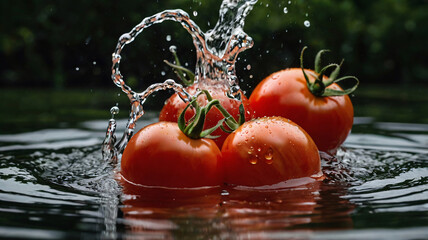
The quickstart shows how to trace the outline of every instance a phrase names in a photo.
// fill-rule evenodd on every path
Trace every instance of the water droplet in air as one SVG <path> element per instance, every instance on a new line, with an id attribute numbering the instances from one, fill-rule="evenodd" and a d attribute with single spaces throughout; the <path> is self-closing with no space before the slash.
<path id="1" fill-rule="evenodd" d="M 249 63 L 246 68 L 248 69 L 246 70 L 251 70 L 251 65 Z"/>
<path id="2" fill-rule="evenodd" d="M 97 64 L 96 61 L 93 61 L 93 65 L 96 65 Z"/>
<path id="3" fill-rule="evenodd" d="M 115 106 L 113 106 L 110 110 L 111 114 L 114 115 L 118 114 L 119 112 L 119 107 Z"/>
<path id="4" fill-rule="evenodd" d="M 240 89 L 240 87 L 238 86 L 232 86 L 230 89 L 232 93 L 235 93 L 239 91 Z"/>
<path id="5" fill-rule="evenodd" d="M 291 4 L 291 1 L 288 1 L 288 4 Z"/>
<path id="6" fill-rule="evenodd" d="M 166 41 L 171 41 L 171 35 L 167 35 L 166 37 Z"/>
<path id="7" fill-rule="evenodd" d="M 288 12 L 288 8 L 286 7 L 284 7 L 283 11 L 286 15 Z"/>
<path id="8" fill-rule="evenodd" d="M 198 14 L 198 12 L 197 11 L 193 11 L 193 15 L 196 17 Z"/>
<path id="9" fill-rule="evenodd" d="M 162 76 L 165 76 L 166 74 L 165 70 L 164 72 L 163 70 L 161 73 Z"/>
<path id="10" fill-rule="evenodd" d="M 310 27 L 310 21 L 306 20 L 305 22 L 304 20 L 304 26 L 309 27 Z"/>
<path id="11" fill-rule="evenodd" d="M 253 77 L 253 75 L 250 75 L 249 78 L 252 79 Z"/>
<path id="12" fill-rule="evenodd" d="M 76 67 L 75 70 L 78 71 L 81 69 L 78 67 Z"/>
<path id="13" fill-rule="evenodd" d="M 177 49 L 178 48 L 174 45 L 172 45 L 169 47 L 169 51 L 173 53 L 175 53 Z"/>

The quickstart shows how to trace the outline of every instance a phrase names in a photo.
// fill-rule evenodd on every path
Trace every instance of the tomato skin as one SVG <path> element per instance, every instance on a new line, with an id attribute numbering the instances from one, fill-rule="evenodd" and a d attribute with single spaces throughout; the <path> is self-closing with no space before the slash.
<path id="1" fill-rule="evenodd" d="M 253 92 L 249 100 L 251 106 L 257 117 L 268 116 L 281 116 L 290 119 L 302 127 L 310 135 L 317 145 L 319 150 L 334 154 L 339 146 L 344 142 L 350 132 L 353 122 L 353 107 L 349 96 L 318 97 L 313 95 L 308 88 L 303 74 L 301 68 L 293 68 L 280 71 L 272 74 L 259 83 Z M 338 90 L 343 90 L 336 84 L 334 83 L 327 88 Z M 309 73 L 313 70 L 305 70 L 309 78 L 313 81 L 313 77 Z"/>
<path id="2" fill-rule="evenodd" d="M 227 88 L 222 85 L 216 86 L 201 84 L 195 84 L 185 89 L 192 95 L 196 93 L 198 88 L 208 90 L 212 97 L 219 100 L 221 105 L 238 121 L 239 117 L 239 106 L 241 102 L 230 98 L 226 96 Z M 175 92 L 166 102 L 160 113 L 159 121 L 177 122 L 179 116 L 187 105 Z M 215 126 L 220 120 L 224 118 L 220 111 L 214 107 L 208 112 L 204 126 L 204 130 Z M 219 148 L 221 148 L 225 139 L 229 134 L 219 128 L 210 135 L 220 137 L 213 139 Z M 245 111 L 245 119 L 248 120 L 253 118 L 253 112 L 250 108 L 249 101 L 241 91 L 242 100 Z M 208 103 L 205 95 L 198 96 L 198 102 L 200 106 L 204 106 Z M 185 118 L 187 122 L 194 114 L 194 110 L 188 109 L 185 114 Z"/>
<path id="3" fill-rule="evenodd" d="M 253 187 L 269 185 L 273 185 L 291 179 L 309 177 L 322 177 L 320 159 L 317 147 L 311 138 L 301 127 L 285 118 L 279 117 L 265 117 L 246 122 L 234 132 L 229 135 L 224 144 L 222 150 L 223 157 L 222 164 L 224 166 L 225 182 L 228 184 Z"/>
<path id="4" fill-rule="evenodd" d="M 159 122 L 147 126 L 142 129 L 131 138 L 124 151 L 121 162 L 121 175 L 128 181 L 138 185 L 174 188 L 191 188 L 207 186 L 219 186 L 222 182 L 221 168 L 219 164 L 221 153 L 219 149 L 213 141 L 209 139 L 192 139 L 186 136 L 178 127 L 177 123 L 167 122 Z"/>

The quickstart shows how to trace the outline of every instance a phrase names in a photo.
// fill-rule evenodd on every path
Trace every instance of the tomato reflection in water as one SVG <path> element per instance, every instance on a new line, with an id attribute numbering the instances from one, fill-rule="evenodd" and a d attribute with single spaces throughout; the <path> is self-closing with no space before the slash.
<path id="1" fill-rule="evenodd" d="M 179 190 L 147 188 L 136 186 L 122 180 L 123 191 L 121 211 L 125 220 L 125 224 L 130 236 L 161 237 L 163 239 L 174 239 L 177 235 L 197 238 L 206 237 L 212 238 L 213 236 L 222 237 L 250 236 L 259 239 L 269 238 L 269 233 L 276 231 L 292 230 L 299 229 L 314 230 L 318 228 L 343 229 L 351 228 L 353 223 L 350 214 L 354 207 L 348 200 L 342 198 L 346 191 L 345 186 L 341 191 L 337 190 L 337 185 L 331 186 L 327 183 L 313 180 L 304 184 L 298 184 L 301 179 L 286 182 L 286 187 L 279 189 L 248 189 L 240 187 L 234 187 L 190 189 Z"/>
<path id="2" fill-rule="evenodd" d="M 132 184 L 120 178 L 123 193 L 121 197 L 122 203 L 121 209 L 127 230 L 129 230 L 129 234 L 134 235 L 159 239 L 173 239 L 176 232 L 195 232 L 199 227 L 203 226 L 212 219 L 216 218 L 218 214 L 218 207 L 221 200 L 220 187 L 212 187 L 193 189 L 172 189 L 143 187 Z"/>

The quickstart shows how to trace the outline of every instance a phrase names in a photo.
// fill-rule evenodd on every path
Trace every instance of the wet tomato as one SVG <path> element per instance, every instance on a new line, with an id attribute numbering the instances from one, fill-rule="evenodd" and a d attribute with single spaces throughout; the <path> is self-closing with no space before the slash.
<path id="1" fill-rule="evenodd" d="M 202 84 L 195 84 L 186 88 L 189 94 L 194 95 L 197 91 L 198 88 L 208 90 L 212 97 L 219 100 L 221 105 L 238 121 L 239 116 L 239 106 L 241 101 L 229 98 L 226 94 L 227 88 L 222 85 L 218 86 L 214 86 Z M 159 121 L 177 122 L 178 117 L 187 105 L 177 94 L 173 94 L 166 102 L 160 113 Z M 208 129 L 215 126 L 220 120 L 224 118 L 221 112 L 217 108 L 213 108 L 208 112 L 205 123 L 204 129 Z M 210 135 L 220 137 L 213 139 L 219 148 L 221 148 L 225 139 L 229 134 L 219 128 Z M 242 100 L 245 110 L 245 119 L 248 120 L 253 118 L 253 111 L 251 111 L 248 100 L 241 91 Z M 207 99 L 205 95 L 200 95 L 197 100 L 200 106 L 205 106 L 207 102 Z M 185 114 L 186 121 L 190 119 L 194 115 L 194 111 L 189 108 Z"/>
<path id="2" fill-rule="evenodd" d="M 209 139 L 192 139 L 185 135 L 179 128 L 177 123 L 167 122 L 159 122 L 147 126 L 142 129 L 131 138 L 124 151 L 121 163 L 121 173 L 122 177 L 131 183 L 146 186 L 152 186 L 172 188 L 192 188 L 206 186 L 219 186 L 222 182 L 222 175 L 219 161 L 221 157 L 221 153 L 219 149 L 213 141 Z"/>
<path id="3" fill-rule="evenodd" d="M 320 97 L 313 95 L 308 88 L 303 74 L 300 68 L 284 70 L 273 74 L 264 79 L 254 90 L 250 98 L 250 103 L 257 117 L 268 116 L 280 116 L 285 117 L 295 122 L 308 132 L 315 142 L 321 151 L 331 152 L 338 148 L 346 139 L 352 127 L 353 121 L 353 106 L 350 99 L 347 95 L 342 96 Z M 341 88 L 336 84 L 332 84 L 328 88 L 340 90 Z"/>
<path id="4" fill-rule="evenodd" d="M 317 147 L 311 138 L 301 127 L 285 118 L 279 117 L 265 117 L 246 122 L 241 126 L 226 139 L 222 148 L 222 166 L 224 166 L 225 176 L 225 183 L 234 185 L 254 187 L 280 184 L 287 180 L 308 177 L 322 177 L 320 158 Z"/>
<path id="5" fill-rule="evenodd" d="M 317 145 L 319 150 L 334 154 L 339 146 L 344 142 L 350 132 L 353 122 L 353 106 L 350 99 L 347 94 L 352 93 L 357 87 L 359 82 L 358 79 L 352 76 L 348 76 L 337 78 L 341 65 L 335 64 L 330 64 L 322 68 L 320 59 L 325 50 L 321 50 L 317 55 L 315 62 L 315 71 L 303 68 L 303 54 L 305 48 L 302 50 L 301 63 L 301 68 L 295 68 L 283 70 L 272 74 L 259 83 L 253 92 L 249 100 L 251 106 L 257 117 L 268 116 L 281 116 L 289 119 L 300 125 L 310 135 Z M 356 82 L 352 87 L 344 90 L 336 83 L 347 79 L 351 79 Z M 325 75 L 325 71 L 330 68 L 335 68 L 327 79 Z"/>

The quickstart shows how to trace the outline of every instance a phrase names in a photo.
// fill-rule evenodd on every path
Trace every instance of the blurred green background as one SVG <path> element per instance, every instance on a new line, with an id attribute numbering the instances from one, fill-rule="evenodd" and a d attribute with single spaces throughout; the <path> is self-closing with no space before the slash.
<path id="1" fill-rule="evenodd" d="M 189 13 L 194 21 L 205 31 L 213 27 L 217 20 L 221 0 L 212 0 L 104 1 L 98 0 L 52 1 L 16 1 L 6 0 L 0 2 L 1 29 L 0 34 L 0 106 L 2 110 L 0 132 L 23 131 L 51 126 L 68 125 L 90 119 L 109 119 L 109 107 L 117 103 L 123 111 L 121 116 L 126 117 L 128 109 L 128 100 L 110 80 L 111 55 L 121 34 L 129 31 L 144 18 L 166 9 L 180 8 Z M 313 68 L 312 59 L 319 49 L 331 49 L 330 53 L 325 57 L 326 62 L 339 62 L 344 58 L 343 74 L 357 76 L 361 82 L 360 87 L 352 96 L 357 116 L 371 116 L 381 121 L 421 122 L 428 123 L 428 96 L 428 46 L 428 0 L 381 0 L 377 1 L 325 0 L 260 0 L 246 19 L 245 31 L 256 41 L 254 47 L 242 53 L 237 64 L 237 75 L 242 80 L 241 87 L 249 94 L 258 82 L 271 73 L 287 67 L 297 67 L 299 54 L 303 46 L 309 46 L 306 56 L 307 68 Z M 121 69 L 127 83 L 135 90 L 142 91 L 150 84 L 175 77 L 174 73 L 161 61 L 173 59 L 167 48 L 176 44 L 182 62 L 193 68 L 196 56 L 190 36 L 178 23 L 164 22 L 146 30 L 132 43 L 124 48 Z M 157 111 L 168 95 L 159 93 L 153 100 L 148 101 L 150 110 Z"/>

